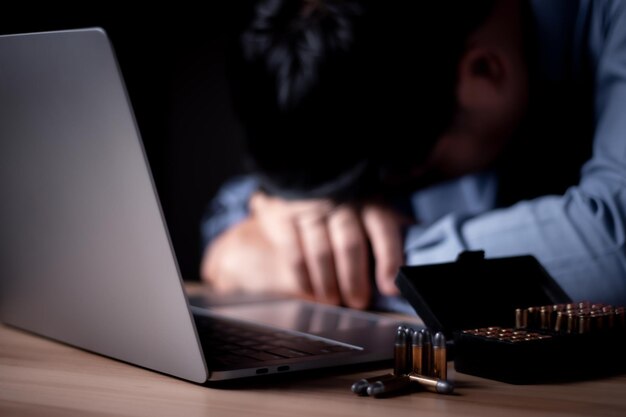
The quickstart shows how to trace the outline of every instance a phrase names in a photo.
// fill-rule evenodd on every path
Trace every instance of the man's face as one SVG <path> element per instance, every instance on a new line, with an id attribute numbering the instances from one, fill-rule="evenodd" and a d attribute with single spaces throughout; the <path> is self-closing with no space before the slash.
<path id="1" fill-rule="evenodd" d="M 426 163 L 416 168 L 413 173 L 424 176 L 450 178 L 487 169 L 492 166 L 516 132 L 526 112 L 528 101 L 528 69 L 525 50 L 523 6 L 521 1 L 496 1 L 491 16 L 466 40 L 466 48 L 459 60 L 457 68 L 456 109 L 449 126 L 438 139 Z"/>
<path id="2" fill-rule="evenodd" d="M 438 138 L 426 162 L 415 167 L 412 175 L 436 179 L 446 179 L 484 170 L 490 168 L 502 153 L 510 140 L 514 137 L 527 111 L 529 86 L 528 71 L 519 18 L 507 2 L 503 2 L 495 12 L 505 18 L 494 22 L 488 21 L 484 28 L 479 29 L 473 43 L 463 54 L 458 65 L 458 76 L 456 88 L 456 109 L 449 125 Z M 514 22 L 507 26 L 501 26 L 500 20 L 506 20 Z"/>

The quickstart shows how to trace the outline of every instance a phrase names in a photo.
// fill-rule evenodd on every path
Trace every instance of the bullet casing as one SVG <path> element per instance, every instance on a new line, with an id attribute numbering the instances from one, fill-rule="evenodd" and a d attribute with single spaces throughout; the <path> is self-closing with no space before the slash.
<path id="1" fill-rule="evenodd" d="M 352 384 L 351 388 L 353 392 L 359 395 L 367 395 L 367 390 L 370 385 L 378 381 L 384 381 L 392 379 L 396 377 L 396 376 L 390 373 L 374 377 L 361 379 Z"/>
<path id="2" fill-rule="evenodd" d="M 421 330 L 423 347 L 422 348 L 422 375 L 431 376 L 433 368 L 433 353 L 431 333 L 428 329 Z"/>
<path id="3" fill-rule="evenodd" d="M 414 332 L 411 339 L 412 361 L 412 372 L 419 374 L 423 374 L 423 333 L 419 332 Z"/>
<path id="4" fill-rule="evenodd" d="M 413 382 L 417 383 L 424 388 L 437 393 L 444 394 L 451 394 L 454 388 L 453 384 L 448 381 L 440 379 L 428 377 L 412 373 L 407 376 Z"/>
<path id="5" fill-rule="evenodd" d="M 445 337 L 442 332 L 437 332 L 434 337 L 433 342 L 433 370 L 432 375 L 436 378 L 443 380 L 447 380 L 447 362 L 446 341 Z"/>
<path id="6" fill-rule="evenodd" d="M 375 397 L 393 393 L 406 389 L 411 383 L 411 379 L 406 375 L 396 376 L 394 378 L 382 381 L 377 381 L 370 385 L 367 389 L 367 394 Z"/>
<path id="7" fill-rule="evenodd" d="M 408 367 L 407 361 L 408 353 L 407 332 L 402 328 L 398 328 L 395 340 L 394 347 L 394 375 L 403 375 L 407 373 Z"/>

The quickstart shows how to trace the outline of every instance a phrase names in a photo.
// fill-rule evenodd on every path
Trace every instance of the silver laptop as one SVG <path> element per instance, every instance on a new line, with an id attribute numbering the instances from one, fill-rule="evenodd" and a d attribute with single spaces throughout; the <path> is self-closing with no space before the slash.
<path id="1" fill-rule="evenodd" d="M 0 36 L 0 320 L 4 323 L 107 356 L 195 382 L 228 379 L 391 359 L 395 322 L 372 314 L 292 300 L 276 300 L 230 306 L 190 305 L 186 297 L 156 192 L 120 72 L 110 42 L 102 29 L 92 29 Z"/>

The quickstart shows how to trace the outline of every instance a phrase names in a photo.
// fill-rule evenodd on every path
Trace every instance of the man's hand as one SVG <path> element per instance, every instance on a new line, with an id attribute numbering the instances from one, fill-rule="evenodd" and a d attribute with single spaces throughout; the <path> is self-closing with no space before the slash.
<path id="1" fill-rule="evenodd" d="M 240 223 L 232 227 L 219 236 L 205 251 L 201 266 L 201 277 L 219 291 L 227 292 L 237 290 L 256 292 L 276 291 L 293 294 L 297 293 L 297 287 L 289 282 L 282 282 L 275 253 L 274 249 L 267 240 L 254 217 L 249 217 Z"/>
<path id="2" fill-rule="evenodd" d="M 388 295 L 397 294 L 397 290 L 393 282 L 397 269 L 403 262 L 403 255 L 399 216 L 387 207 L 377 203 L 337 205 L 327 200 L 312 200 L 288 201 L 256 193 L 250 201 L 251 217 L 228 231 L 214 242 L 205 255 L 202 273 L 203 277 L 222 289 L 271 290 L 311 296 L 320 301 L 332 304 L 345 304 L 354 308 L 366 308 L 371 296 L 368 265 L 368 240 L 371 244 L 376 262 L 376 283 L 381 292 Z"/>

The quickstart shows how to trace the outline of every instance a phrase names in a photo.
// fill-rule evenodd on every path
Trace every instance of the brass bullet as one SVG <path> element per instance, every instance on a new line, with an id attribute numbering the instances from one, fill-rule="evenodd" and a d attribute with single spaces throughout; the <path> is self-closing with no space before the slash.
<path id="1" fill-rule="evenodd" d="M 381 396 L 402 390 L 409 386 L 412 380 L 406 375 L 402 376 L 396 376 L 392 379 L 382 380 L 377 381 L 369 385 L 367 389 L 367 394 L 376 397 Z"/>
<path id="2" fill-rule="evenodd" d="M 394 374 L 399 376 L 407 373 L 407 348 L 408 350 L 407 341 L 407 334 L 404 327 L 400 326 L 397 331 L 394 346 Z"/>
<path id="3" fill-rule="evenodd" d="M 527 328 L 528 322 L 528 310 L 526 309 L 521 309 L 519 308 L 515 310 L 515 328 L 518 329 L 522 329 Z"/>
<path id="4" fill-rule="evenodd" d="M 361 379 L 352 384 L 351 388 L 353 392 L 357 394 L 362 396 L 367 395 L 367 390 L 370 385 L 378 381 L 384 381 L 392 379 L 396 377 L 394 374 L 389 373 L 379 376 L 368 378 Z"/>
<path id="5" fill-rule="evenodd" d="M 434 358 L 433 365 L 433 370 L 432 375 L 436 378 L 443 380 L 447 380 L 447 366 L 446 343 L 446 339 L 443 333 L 437 332 L 433 339 L 433 354 Z"/>
<path id="6" fill-rule="evenodd" d="M 454 388 L 453 384 L 448 381 L 440 379 L 428 377 L 411 373 L 409 375 L 410 381 L 418 383 L 421 386 L 429 390 L 442 394 L 450 394 L 453 392 Z"/>
<path id="7" fill-rule="evenodd" d="M 413 333 L 411 342 L 412 350 L 412 373 L 423 374 L 423 333 L 418 331 Z"/>
<path id="8" fill-rule="evenodd" d="M 428 376 L 432 376 L 433 366 L 433 358 L 432 339 L 430 331 L 427 329 L 421 329 L 422 337 L 422 350 L 423 354 L 422 359 L 422 374 Z"/>

